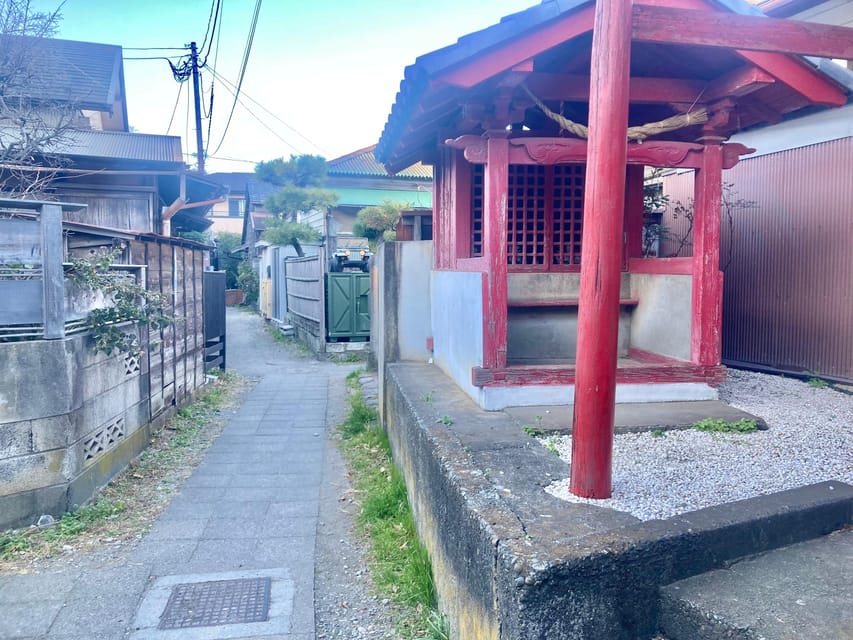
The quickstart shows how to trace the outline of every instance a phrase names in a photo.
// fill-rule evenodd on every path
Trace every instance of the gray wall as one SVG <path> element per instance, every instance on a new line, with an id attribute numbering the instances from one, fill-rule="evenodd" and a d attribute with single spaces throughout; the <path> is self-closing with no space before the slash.
<path id="1" fill-rule="evenodd" d="M 400 277 L 398 313 L 398 325 L 399 359 L 405 361 L 426 361 L 433 355 L 426 349 L 426 339 L 432 335 L 431 325 L 430 270 L 431 270 L 433 245 L 431 241 L 410 241 L 396 243 L 399 254 Z"/>
<path id="2" fill-rule="evenodd" d="M 433 271 L 431 275 L 432 309 L 432 321 L 434 345 L 434 362 L 454 380 L 459 387 L 479 403 L 482 390 L 471 383 L 471 367 L 483 365 L 483 291 L 485 274 L 478 272 L 459 272 Z"/>
<path id="3" fill-rule="evenodd" d="M 416 242 L 381 242 L 371 262 L 371 362 L 377 369 L 379 378 L 380 412 L 383 407 L 385 368 L 387 363 L 403 360 L 426 362 L 432 355 L 426 348 L 427 338 L 432 335 L 431 325 L 430 272 L 432 261 L 432 241 Z"/>
<path id="4" fill-rule="evenodd" d="M 684 360 L 690 360 L 692 285 L 692 277 L 688 275 L 631 274 L 632 295 L 638 299 L 639 303 L 632 315 L 630 346 L 636 348 Z"/>

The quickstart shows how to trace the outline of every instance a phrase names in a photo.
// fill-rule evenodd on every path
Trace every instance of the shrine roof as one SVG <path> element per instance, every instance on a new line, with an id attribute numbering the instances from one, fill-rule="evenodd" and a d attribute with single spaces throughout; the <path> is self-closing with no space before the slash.
<path id="1" fill-rule="evenodd" d="M 376 159 L 393 173 L 419 160 L 433 160 L 439 130 L 442 138 L 483 131 L 483 112 L 492 108 L 497 94 L 509 101 L 504 123 L 492 117 L 490 129 L 521 123 L 530 128 L 547 126 L 542 115 L 522 93 L 524 82 L 555 110 L 565 108 L 570 118 L 584 124 L 588 110 L 588 84 L 594 3 L 590 0 L 545 0 L 540 4 L 507 16 L 497 24 L 459 38 L 456 43 L 421 56 L 405 70 L 401 86 L 376 149 Z M 784 53 L 755 52 L 666 42 L 638 41 L 636 35 L 632 48 L 631 79 L 647 80 L 642 100 L 631 99 L 630 125 L 657 121 L 679 113 L 677 102 L 688 107 L 710 94 L 707 87 L 714 86 L 718 99 L 730 97 L 735 101 L 733 116 L 741 129 L 780 120 L 792 113 L 820 105 L 837 106 L 847 101 L 853 89 L 853 73 L 827 60 Z M 693 0 L 687 3 L 673 1 L 672 8 L 688 6 L 708 12 L 709 17 L 727 13 L 758 17 L 765 14 L 744 0 Z M 726 94 L 721 86 L 730 75 L 752 72 L 759 78 L 742 95 L 743 84 Z M 580 94 L 586 73 L 586 99 L 560 94 L 570 84 Z M 698 137 L 696 126 L 679 134 L 684 140 Z M 798 89 L 803 83 L 816 85 L 819 89 L 810 93 Z M 678 94 L 667 91 L 660 78 L 679 88 Z"/>

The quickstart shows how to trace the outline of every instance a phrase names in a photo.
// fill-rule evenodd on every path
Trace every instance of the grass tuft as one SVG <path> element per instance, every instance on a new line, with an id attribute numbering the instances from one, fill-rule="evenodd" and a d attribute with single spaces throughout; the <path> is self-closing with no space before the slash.
<path id="1" fill-rule="evenodd" d="M 722 419 L 705 418 L 693 424 L 693 429 L 704 432 L 717 433 L 751 433 L 757 430 L 758 424 L 756 420 L 744 418 L 736 421 L 726 421 Z"/>
<path id="2" fill-rule="evenodd" d="M 398 623 L 398 631 L 403 638 L 416 638 L 426 640 L 444 640 L 448 637 L 446 621 L 437 610 L 435 588 L 428 553 L 418 537 L 408 501 L 404 479 L 393 463 L 387 434 L 380 428 L 376 411 L 365 403 L 359 385 L 359 370 L 347 375 L 347 384 L 350 389 L 350 414 L 340 427 L 342 453 L 352 473 L 354 486 L 361 502 L 356 524 L 369 541 L 372 577 L 376 588 L 405 609 Z"/>

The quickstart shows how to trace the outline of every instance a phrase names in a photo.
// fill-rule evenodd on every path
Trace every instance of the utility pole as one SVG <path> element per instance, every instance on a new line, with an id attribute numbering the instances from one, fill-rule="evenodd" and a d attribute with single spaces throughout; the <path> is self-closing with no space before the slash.
<path id="1" fill-rule="evenodd" d="M 203 142 L 202 138 L 201 119 L 200 96 L 199 76 L 198 71 L 198 59 L 197 46 L 195 41 L 190 43 L 191 55 L 191 63 L 194 97 L 194 103 L 196 134 L 197 158 L 198 171 L 203 174 L 205 170 L 205 162 Z"/>

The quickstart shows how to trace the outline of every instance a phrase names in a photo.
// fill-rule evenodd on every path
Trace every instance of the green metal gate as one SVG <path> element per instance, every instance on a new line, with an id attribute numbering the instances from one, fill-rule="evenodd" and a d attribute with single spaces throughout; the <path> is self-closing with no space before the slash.
<path id="1" fill-rule="evenodd" d="M 327 297 L 327 321 L 328 337 L 334 339 L 347 338 L 361 340 L 369 340 L 370 332 L 370 274 L 358 272 L 345 272 L 343 273 L 328 273 L 326 285 Z"/>

